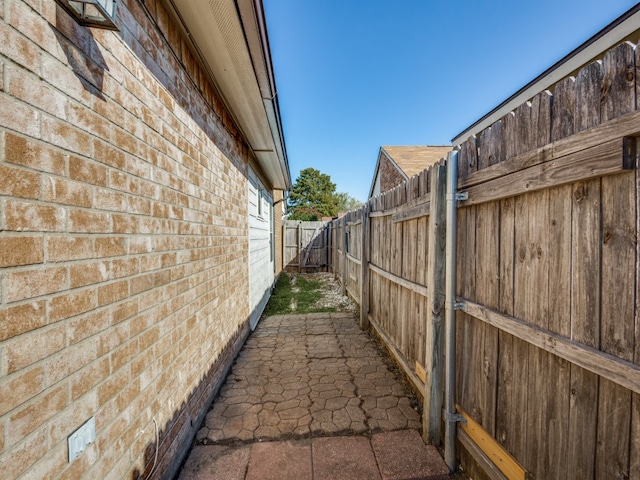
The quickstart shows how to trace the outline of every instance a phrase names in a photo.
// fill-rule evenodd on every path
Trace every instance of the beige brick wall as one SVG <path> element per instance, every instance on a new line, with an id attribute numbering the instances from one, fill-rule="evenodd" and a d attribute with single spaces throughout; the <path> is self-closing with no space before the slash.
<path id="1" fill-rule="evenodd" d="M 74 478 L 113 479 L 147 477 L 158 446 L 160 463 L 153 477 L 161 478 L 169 462 L 188 442 L 187 438 L 246 331 L 248 312 L 247 168 L 248 148 L 158 0 L 125 0 L 118 3 L 118 32 L 81 28 L 51 0 L 0 0 L 0 468 L 3 478 Z M 70 464 L 67 460 L 67 437 L 93 415 L 96 421 L 97 440 Z M 155 445 L 155 424 L 159 427 L 160 445 Z"/>

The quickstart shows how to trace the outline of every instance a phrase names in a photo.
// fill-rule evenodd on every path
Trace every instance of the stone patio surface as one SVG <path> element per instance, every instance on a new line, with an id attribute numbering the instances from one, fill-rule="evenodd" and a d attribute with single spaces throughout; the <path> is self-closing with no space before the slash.
<path id="1" fill-rule="evenodd" d="M 424 446 L 419 433 L 421 418 L 411 402 L 415 402 L 387 365 L 388 361 L 368 335 L 360 329 L 352 313 L 323 313 L 319 314 L 276 316 L 264 318 L 246 342 L 197 435 L 196 442 L 179 476 L 179 480 L 250 479 L 431 479 L 449 478 L 448 470 L 435 447 Z"/>

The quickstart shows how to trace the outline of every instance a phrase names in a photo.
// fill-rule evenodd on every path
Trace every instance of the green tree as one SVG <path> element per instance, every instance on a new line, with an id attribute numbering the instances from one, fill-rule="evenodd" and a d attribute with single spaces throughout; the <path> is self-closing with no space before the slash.
<path id="1" fill-rule="evenodd" d="M 340 192 L 335 195 L 338 197 L 339 211 L 343 211 L 346 212 L 358 209 L 362 207 L 363 203 L 347 193 L 343 192 Z"/>
<path id="2" fill-rule="evenodd" d="M 289 195 L 288 205 L 291 213 L 289 218 L 293 220 L 318 220 L 322 217 L 335 217 L 339 210 L 339 199 L 335 192 L 336 186 L 331 180 L 330 176 L 322 173 L 318 170 L 313 168 L 306 168 L 301 171 L 299 176 L 296 180 Z"/>

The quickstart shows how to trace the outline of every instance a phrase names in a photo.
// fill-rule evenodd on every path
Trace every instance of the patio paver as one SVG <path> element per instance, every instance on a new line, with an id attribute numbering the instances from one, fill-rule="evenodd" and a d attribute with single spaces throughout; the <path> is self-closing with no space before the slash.
<path id="1" fill-rule="evenodd" d="M 418 432 L 421 426 L 420 414 L 413 408 L 414 401 L 387 365 L 385 358 L 371 338 L 360 329 L 352 312 L 267 317 L 260 322 L 245 344 L 196 437 L 197 443 L 182 470 L 179 480 L 203 480 L 209 478 L 245 478 L 249 479 L 294 478 L 334 479 L 345 478 L 444 478 L 441 473 L 448 471 L 437 451 L 427 449 Z M 236 469 L 220 476 L 223 468 Z M 425 467 L 435 462 L 437 468 L 430 470 Z M 387 441 L 385 435 L 397 434 Z"/>

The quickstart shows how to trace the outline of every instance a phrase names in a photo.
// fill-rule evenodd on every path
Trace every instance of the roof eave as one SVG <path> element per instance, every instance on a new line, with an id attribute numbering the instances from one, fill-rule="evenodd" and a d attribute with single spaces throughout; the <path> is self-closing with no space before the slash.
<path id="1" fill-rule="evenodd" d="M 273 137 L 282 183 L 279 187 L 280 190 L 290 190 L 291 186 L 290 172 L 285 144 L 274 72 L 273 67 L 263 4 L 262 0 L 235 0 L 239 13 L 256 76 L 270 129 Z"/>
<path id="2" fill-rule="evenodd" d="M 209 74 L 210 80 L 217 89 L 252 151 L 259 165 L 274 189 L 288 190 L 292 187 L 274 80 L 263 8 L 261 0 L 229 0 L 214 2 L 202 0 L 164 0 L 183 29 L 195 55 Z"/>

